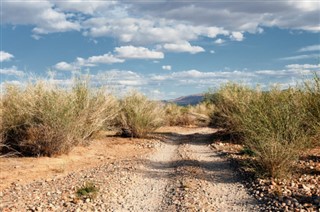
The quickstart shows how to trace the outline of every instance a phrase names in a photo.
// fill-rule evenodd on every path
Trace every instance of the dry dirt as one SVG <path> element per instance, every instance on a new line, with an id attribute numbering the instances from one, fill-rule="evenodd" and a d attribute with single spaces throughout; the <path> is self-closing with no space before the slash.
<path id="1" fill-rule="evenodd" d="M 0 180 L 0 210 L 5 211 L 142 211 L 258 211 L 259 207 L 254 198 L 248 195 L 243 185 L 239 182 L 239 178 L 230 166 L 229 162 L 211 148 L 211 136 L 216 130 L 208 128 L 193 128 L 167 127 L 159 130 L 156 135 L 157 139 L 129 139 L 110 137 L 95 140 L 89 147 L 78 147 L 68 155 L 52 158 L 0 158 Z M 93 182 L 99 190 L 94 198 L 76 197 L 75 193 L 85 182 Z"/>

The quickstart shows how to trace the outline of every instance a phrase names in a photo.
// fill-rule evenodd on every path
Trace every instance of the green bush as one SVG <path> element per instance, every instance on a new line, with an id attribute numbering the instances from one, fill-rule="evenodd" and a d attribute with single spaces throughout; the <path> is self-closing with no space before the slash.
<path id="1" fill-rule="evenodd" d="M 255 153 L 256 160 L 264 175 L 275 177 L 284 175 L 289 173 L 292 166 L 304 150 L 312 145 L 319 145 L 320 107 L 320 81 L 317 75 L 312 81 L 306 83 L 302 86 L 282 90 L 276 87 L 272 88 L 268 91 L 263 91 L 251 89 L 240 85 L 232 84 L 228 84 L 222 87 L 214 96 L 215 112 L 212 117 L 213 125 L 226 129 L 229 133 L 241 135 L 241 142 Z"/>
<path id="2" fill-rule="evenodd" d="M 155 101 L 151 101 L 141 94 L 135 92 L 125 97 L 121 102 L 121 112 L 119 117 L 119 121 L 122 135 L 132 137 L 136 137 L 140 138 L 145 137 L 150 133 L 154 131 L 158 128 L 163 125 L 163 121 L 164 113 L 163 107 L 160 103 Z"/>
<path id="3" fill-rule="evenodd" d="M 222 128 L 225 130 L 233 137 L 240 138 L 238 137 L 242 134 L 242 130 L 240 124 L 240 116 L 246 111 L 246 107 L 253 98 L 257 98 L 256 96 L 260 94 L 247 87 L 232 83 L 228 83 L 220 88 L 213 96 L 215 98 L 211 98 L 215 107 L 214 111 L 211 116 L 211 124 L 213 127 Z"/>
<path id="4" fill-rule="evenodd" d="M 315 75 L 312 81 L 308 81 L 304 83 L 304 89 L 303 96 L 302 94 L 300 100 L 303 104 L 304 109 L 305 108 L 306 115 L 306 119 L 304 123 L 305 127 L 311 130 L 313 144 L 318 146 L 319 144 L 320 146 L 320 77 L 317 75 Z"/>
<path id="5" fill-rule="evenodd" d="M 244 135 L 244 143 L 256 153 L 257 159 L 260 165 L 266 173 L 266 174 L 274 177 L 283 175 L 287 173 L 292 165 L 298 158 L 300 152 L 307 146 L 308 138 L 308 133 L 302 125 L 305 118 L 305 113 L 298 100 L 298 94 L 296 90 L 292 89 L 285 91 L 281 91 L 277 89 L 274 89 L 269 92 L 262 93 L 259 97 L 251 100 L 243 113 L 238 115 L 240 122 L 240 127 Z"/>
<path id="6" fill-rule="evenodd" d="M 16 86 L 7 86 L 2 101 L 2 123 L 0 131 L 3 136 L 2 143 L 4 147 L 2 152 L 13 150 L 20 152 L 23 155 L 45 155 L 50 156 L 69 152 L 74 146 L 82 144 L 87 144 L 90 137 L 94 132 L 98 130 L 108 121 L 112 121 L 117 114 L 116 107 L 117 102 L 115 98 L 109 95 L 105 95 L 100 91 L 94 91 L 85 83 L 76 82 L 72 90 L 67 90 L 48 84 L 38 82 L 35 84 L 30 84 L 23 89 Z"/>
<path id="7" fill-rule="evenodd" d="M 99 188 L 92 182 L 85 182 L 82 186 L 77 189 L 76 194 L 78 198 L 86 199 L 87 198 L 94 199 L 97 195 L 99 191 Z"/>

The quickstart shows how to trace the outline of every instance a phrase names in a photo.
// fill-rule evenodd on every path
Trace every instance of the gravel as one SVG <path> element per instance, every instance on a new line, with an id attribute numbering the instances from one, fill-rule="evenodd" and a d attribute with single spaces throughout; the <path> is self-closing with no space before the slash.
<path id="1" fill-rule="evenodd" d="M 115 160 L 109 163 L 99 164 L 94 167 L 75 172 L 70 172 L 67 176 L 40 180 L 26 185 L 14 184 L 0 192 L 0 211 L 7 211 L 258 211 L 262 208 L 255 199 L 247 193 L 244 185 L 240 183 L 240 179 L 231 167 L 228 161 L 210 148 L 210 136 L 211 131 L 206 128 L 199 128 L 184 135 L 175 133 L 169 134 L 162 140 L 154 140 L 144 148 L 152 148 L 153 153 L 129 160 Z M 88 182 L 94 184 L 98 190 L 96 195 L 77 196 L 76 191 Z M 295 204 L 294 200 L 290 200 L 292 204 Z"/>

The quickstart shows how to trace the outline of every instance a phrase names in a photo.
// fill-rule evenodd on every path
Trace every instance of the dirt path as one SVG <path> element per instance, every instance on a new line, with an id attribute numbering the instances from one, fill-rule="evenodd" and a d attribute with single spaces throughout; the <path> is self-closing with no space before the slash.
<path id="1" fill-rule="evenodd" d="M 89 167 L 81 171 L 74 171 L 65 176 L 56 179 L 46 180 L 40 180 L 24 185 L 15 184 L 0 193 L 0 209 L 4 211 L 24 211 L 28 209 L 35 211 L 163 211 L 258 211 L 258 206 L 254 199 L 247 194 L 244 188 L 226 160 L 222 158 L 210 148 L 211 136 L 215 131 L 209 128 L 166 128 L 158 132 L 162 134 L 162 140 L 151 140 L 147 148 L 152 147 L 152 152 L 140 156 L 136 156 L 110 162 L 98 163 L 93 167 Z M 97 195 L 93 200 L 88 198 L 80 199 L 75 196 L 75 190 L 85 182 L 94 182 L 99 188 Z M 139 148 L 131 148 L 138 153 Z"/>

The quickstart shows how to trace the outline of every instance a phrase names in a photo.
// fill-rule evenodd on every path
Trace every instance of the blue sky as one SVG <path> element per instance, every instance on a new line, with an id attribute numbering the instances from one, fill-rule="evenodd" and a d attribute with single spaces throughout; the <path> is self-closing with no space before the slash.
<path id="1" fill-rule="evenodd" d="M 264 88 L 277 83 L 284 88 L 296 84 L 299 80 L 308 78 L 315 72 L 320 73 L 320 1 L 237 1 L 182 1 L 178 0 L 134 1 L 43 0 L 31 1 L 1 0 L 1 69 L 1 88 L 7 83 L 22 85 L 32 78 L 42 78 L 58 85 L 66 86 L 71 84 L 73 77 L 82 74 L 89 75 L 92 83 L 96 85 L 105 85 L 115 92 L 124 93 L 132 89 L 138 90 L 155 99 L 168 99 L 186 95 L 204 92 L 211 88 L 215 88 L 229 81 L 239 82 L 251 86 L 258 84 Z"/>

